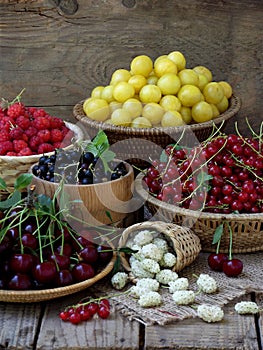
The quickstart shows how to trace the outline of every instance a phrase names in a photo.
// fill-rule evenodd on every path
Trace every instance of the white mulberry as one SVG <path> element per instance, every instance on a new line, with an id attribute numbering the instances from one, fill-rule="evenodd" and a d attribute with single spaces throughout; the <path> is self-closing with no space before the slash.
<path id="1" fill-rule="evenodd" d="M 175 291 L 172 296 L 173 300 L 179 305 L 188 305 L 194 302 L 195 300 L 195 294 L 193 291 L 189 290 L 181 290 L 179 291 Z"/>
<path id="2" fill-rule="evenodd" d="M 224 317 L 224 313 L 222 309 L 218 306 L 216 306 L 205 304 L 201 304 L 203 305 L 199 305 L 197 309 L 197 316 L 206 322 L 210 323 L 213 322 L 217 322 L 221 321 Z"/>

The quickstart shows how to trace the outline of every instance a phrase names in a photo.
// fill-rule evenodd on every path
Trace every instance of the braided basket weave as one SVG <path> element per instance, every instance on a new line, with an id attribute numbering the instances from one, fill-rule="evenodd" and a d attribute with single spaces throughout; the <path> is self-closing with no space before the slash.
<path id="1" fill-rule="evenodd" d="M 178 272 L 182 270 L 185 267 L 189 265 L 196 259 L 198 255 L 201 250 L 201 246 L 199 238 L 188 228 L 184 228 L 178 225 L 171 223 L 166 223 L 162 221 L 147 221 L 135 224 L 129 227 L 124 230 L 119 241 L 119 247 L 125 247 L 126 242 L 137 234 L 141 230 L 150 229 L 162 234 L 172 248 L 177 258 L 176 263 L 173 267 L 173 271 Z M 121 259 L 123 267 L 130 273 L 131 270 L 129 263 L 125 254 L 121 253 Z"/>
<path id="2" fill-rule="evenodd" d="M 191 228 L 200 239 L 203 251 L 210 252 L 214 252 L 217 248 L 212 245 L 213 237 L 216 228 L 223 222 L 228 222 L 232 230 L 233 234 L 232 253 L 246 253 L 259 251 L 263 251 L 263 214 L 216 214 L 205 212 L 195 211 L 178 207 L 174 205 L 163 202 L 150 195 L 145 189 L 142 184 L 143 174 L 140 172 L 135 181 L 135 189 L 138 194 L 144 201 L 146 206 L 154 217 L 159 218 L 166 221 L 171 222 Z M 227 225 L 224 225 L 224 229 L 220 244 L 220 252 L 224 252 L 227 253 L 229 251 L 230 237 Z"/>
<path id="3" fill-rule="evenodd" d="M 14 183 L 16 179 L 20 174 L 27 173 L 32 165 L 35 163 L 37 163 L 42 154 L 37 155 L 27 156 L 0 156 L 0 176 L 6 183 L 10 191 L 13 191 Z M 83 133 L 80 127 L 76 125 L 71 123 L 65 122 L 65 124 L 68 128 L 74 132 L 74 138 L 76 141 L 83 139 Z M 1 196 L 5 196 L 5 191 L 0 191 Z M 69 149 L 74 145 L 69 145 L 63 149 Z M 52 152 L 48 153 L 45 155 L 50 155 L 54 153 Z"/>
<path id="4" fill-rule="evenodd" d="M 230 118 L 237 114 L 241 106 L 241 102 L 239 98 L 234 95 L 230 98 L 229 108 L 217 118 L 207 122 L 197 124 L 193 124 L 177 127 L 170 127 L 136 128 L 119 126 L 115 126 L 104 122 L 98 122 L 87 117 L 83 110 L 83 101 L 76 104 L 73 109 L 73 116 L 82 123 L 91 137 L 95 136 L 100 129 L 104 130 L 108 137 L 109 143 L 113 146 L 116 142 L 116 148 L 113 149 L 116 154 L 116 157 L 123 160 L 129 160 L 130 163 L 139 166 L 146 166 L 149 155 L 154 156 L 153 152 L 156 152 L 156 144 L 163 149 L 169 144 L 173 143 L 180 137 L 183 131 L 185 132 L 185 137 L 196 138 L 199 142 L 207 139 L 211 134 L 215 125 L 219 127 L 222 123 L 221 130 L 223 130 Z"/>

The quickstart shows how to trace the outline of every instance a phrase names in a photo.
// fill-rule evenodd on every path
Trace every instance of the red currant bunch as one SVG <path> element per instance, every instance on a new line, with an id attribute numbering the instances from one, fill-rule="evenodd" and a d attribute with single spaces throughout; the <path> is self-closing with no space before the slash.
<path id="1" fill-rule="evenodd" d="M 199 145 L 192 147 L 183 146 L 178 144 L 168 145 L 158 159 L 153 160 L 151 166 L 147 168 L 143 179 L 149 193 L 159 200 L 187 209 L 204 211 L 214 213 L 228 214 L 236 212 L 241 213 L 263 213 L 263 147 L 262 136 L 253 134 L 253 137 L 243 137 L 237 133 L 228 135 L 221 133 L 213 136 Z"/>
<path id="2" fill-rule="evenodd" d="M 101 319 L 107 319 L 110 315 L 110 301 L 106 298 L 100 298 L 98 299 L 91 299 L 86 302 L 81 302 L 77 305 L 68 307 L 63 311 L 60 312 L 59 316 L 62 321 L 69 322 L 73 324 L 78 324 L 84 321 L 87 321 L 91 319 L 97 314 Z"/>

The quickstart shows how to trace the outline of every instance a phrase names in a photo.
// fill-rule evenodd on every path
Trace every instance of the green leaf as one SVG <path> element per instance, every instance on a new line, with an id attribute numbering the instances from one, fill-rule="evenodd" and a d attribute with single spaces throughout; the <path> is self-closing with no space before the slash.
<path id="1" fill-rule="evenodd" d="M 99 152 L 96 146 L 97 145 L 92 144 L 94 143 L 89 143 L 85 148 L 85 149 L 87 152 L 91 152 L 94 156 L 95 157 L 99 156 L 98 155 L 98 151 Z"/>
<path id="2" fill-rule="evenodd" d="M 48 213 L 51 213 L 52 211 L 52 199 L 49 197 L 43 194 L 41 194 L 37 196 L 37 200 L 36 204 L 41 207 L 42 210 Z"/>
<path id="3" fill-rule="evenodd" d="M 16 179 L 14 183 L 14 187 L 16 190 L 20 190 L 25 188 L 31 183 L 33 175 L 28 173 L 23 174 L 19 175 L 17 179 Z"/>
<path id="4" fill-rule="evenodd" d="M 110 212 L 108 211 L 106 211 L 106 215 L 111 221 L 112 223 L 113 221 L 113 220 Z"/>
<path id="5" fill-rule="evenodd" d="M 224 223 L 223 223 L 219 225 L 216 229 L 214 233 L 212 244 L 218 243 L 221 239 L 223 232 Z"/>
<path id="6" fill-rule="evenodd" d="M 121 264 L 121 260 L 119 254 L 117 254 L 116 260 L 115 260 L 112 273 L 113 275 L 117 273 L 118 272 L 119 272 Z"/>
<path id="7" fill-rule="evenodd" d="M 118 252 L 123 252 L 127 254 L 132 254 L 138 252 L 138 250 L 134 250 L 130 248 L 126 247 L 123 247 L 118 249 L 120 251 Z"/>
<path id="8" fill-rule="evenodd" d="M 0 179 L 0 189 L 5 190 L 7 189 L 7 185 L 5 181 L 1 178 Z"/>
<path id="9" fill-rule="evenodd" d="M 198 185 L 200 185 L 204 183 L 209 181 L 209 180 L 213 179 L 213 176 L 209 174 L 208 174 L 205 172 L 201 171 L 198 175 L 197 177 L 197 181 Z"/>
<path id="10" fill-rule="evenodd" d="M 17 190 L 14 190 L 14 191 L 10 197 L 5 200 L 0 202 L 0 208 L 3 209 L 9 208 L 17 204 L 21 199 L 21 192 Z"/>
<path id="11" fill-rule="evenodd" d="M 168 155 L 166 154 L 165 150 L 163 150 L 160 156 L 160 162 L 165 162 L 166 163 L 168 159 Z"/>
<path id="12" fill-rule="evenodd" d="M 103 130 L 99 130 L 96 136 L 93 138 L 92 143 L 97 146 L 102 145 L 107 145 L 109 148 L 109 143 L 108 138 L 104 131 Z"/>

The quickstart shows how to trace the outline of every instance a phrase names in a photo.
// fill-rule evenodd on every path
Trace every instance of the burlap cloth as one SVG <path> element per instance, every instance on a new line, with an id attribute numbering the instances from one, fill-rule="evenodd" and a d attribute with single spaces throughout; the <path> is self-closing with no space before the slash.
<path id="1" fill-rule="evenodd" d="M 207 263 L 208 253 L 200 253 L 196 260 L 189 266 L 185 268 L 179 273 L 179 277 L 188 277 L 190 285 L 189 288 L 197 293 L 198 289 L 196 283 L 196 277 L 193 275 L 198 275 L 201 273 L 206 273 L 215 278 L 218 284 L 218 292 L 210 295 L 203 293 L 197 294 L 196 299 L 195 306 L 202 303 L 208 303 L 214 305 L 218 305 L 222 307 L 234 299 L 250 292 L 263 292 L 263 252 L 258 253 L 240 254 L 235 254 L 234 258 L 238 258 L 242 260 L 244 266 L 242 274 L 234 278 L 227 277 L 224 273 L 211 271 Z M 125 294 L 110 298 L 115 304 L 116 309 L 131 320 L 136 320 L 148 326 L 155 324 L 163 325 L 188 318 L 196 317 L 196 309 L 189 306 L 177 306 L 172 298 L 172 294 L 169 293 L 168 289 L 162 288 L 161 293 L 164 302 L 159 307 L 147 308 L 143 308 L 138 305 L 138 301 L 130 296 Z M 96 285 L 97 292 L 99 289 L 99 294 L 104 294 L 109 295 L 118 293 L 115 289 L 109 288 L 109 284 L 103 283 Z M 128 285 L 127 289 L 132 285 Z"/>

